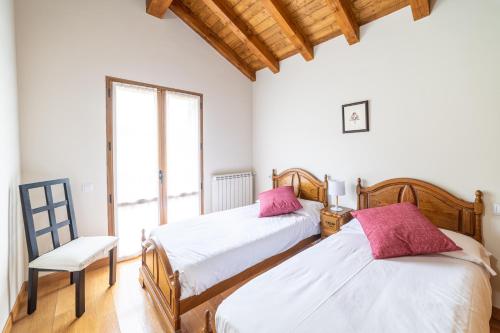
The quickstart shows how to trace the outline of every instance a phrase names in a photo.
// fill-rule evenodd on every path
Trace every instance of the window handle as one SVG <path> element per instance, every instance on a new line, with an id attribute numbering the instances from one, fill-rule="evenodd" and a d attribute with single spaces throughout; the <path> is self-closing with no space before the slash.
<path id="1" fill-rule="evenodd" d="M 159 179 L 160 183 L 163 183 L 164 174 L 162 170 L 159 170 Z"/>

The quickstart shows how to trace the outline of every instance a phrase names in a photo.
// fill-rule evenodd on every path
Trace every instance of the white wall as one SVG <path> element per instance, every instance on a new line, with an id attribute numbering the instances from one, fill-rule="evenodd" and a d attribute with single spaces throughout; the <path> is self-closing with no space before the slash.
<path id="1" fill-rule="evenodd" d="M 19 217 L 18 185 L 20 177 L 18 115 L 16 70 L 14 24 L 13 0 L 0 0 L 0 328 L 4 325 L 18 293 L 23 280 L 24 264 L 24 252 L 23 231 Z"/>
<path id="2" fill-rule="evenodd" d="M 276 75 L 260 71 L 254 89 L 254 166 L 258 174 L 257 187 L 260 191 L 270 186 L 269 174 L 272 168 L 305 167 L 320 176 L 326 173 L 335 178 L 347 180 L 349 194 L 341 199 L 342 204 L 355 208 L 355 178 L 362 177 L 368 185 L 389 178 L 404 176 L 418 178 L 432 182 L 467 200 L 474 200 L 474 190 L 481 189 L 485 192 L 486 213 L 484 219 L 484 234 L 486 245 L 494 254 L 494 263 L 500 258 L 500 218 L 492 216 L 492 202 L 500 202 L 500 102 L 500 65 L 499 19 L 500 2 L 493 0 L 476 1 L 464 0 L 437 0 L 430 17 L 414 22 L 408 7 L 361 28 L 361 42 L 349 47 L 342 36 L 315 48 L 316 55 L 314 61 L 306 62 L 298 55 L 281 63 L 281 72 Z M 369 133 L 342 134 L 341 119 L 341 105 L 366 99 L 370 100 L 371 128 Z M 496 306 L 500 308 L 500 278 L 494 280 Z"/>
<path id="3" fill-rule="evenodd" d="M 252 136 L 251 122 L 252 95 L 251 82 L 246 78 L 181 21 L 172 15 L 162 20 L 145 14 L 145 0 L 89 0 L 85 1 L 65 0 L 16 0 L 16 24 L 17 32 L 23 181 L 29 181 L 59 177 L 69 177 L 72 182 L 79 233 L 83 235 L 107 234 L 106 179 L 105 75 L 204 93 L 204 139 L 205 207 L 210 208 L 210 174 L 222 171 L 252 168 Z M 92 182 L 95 187 L 94 192 L 82 193 L 80 189 L 84 182 Z"/>

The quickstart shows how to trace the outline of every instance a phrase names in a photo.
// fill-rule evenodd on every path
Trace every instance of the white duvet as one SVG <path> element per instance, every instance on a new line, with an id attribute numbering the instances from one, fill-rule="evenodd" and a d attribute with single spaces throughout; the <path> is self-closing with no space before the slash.
<path id="1" fill-rule="evenodd" d="M 205 215 L 193 219 L 161 226 L 151 231 L 151 236 L 157 238 L 166 251 L 173 269 L 180 271 L 181 299 L 200 294 L 217 283 L 229 278 L 258 263 L 272 256 L 285 251 L 304 239 L 320 233 L 319 222 L 319 211 L 322 205 L 316 202 L 301 202 L 305 208 L 298 212 L 274 217 L 258 218 L 259 208 L 258 204 Z"/>
<path id="2" fill-rule="evenodd" d="M 476 263 L 439 254 L 378 260 L 373 260 L 369 243 L 364 233 L 353 230 L 345 230 L 326 239 L 249 282 L 226 299 L 219 307 L 216 314 L 216 328 L 218 333 L 275 333 L 302 332 L 306 333 L 327 332 L 393 332 L 397 333 L 448 332 L 463 332 L 474 333 L 489 332 L 489 320 L 491 312 L 491 289 L 488 270 Z"/>

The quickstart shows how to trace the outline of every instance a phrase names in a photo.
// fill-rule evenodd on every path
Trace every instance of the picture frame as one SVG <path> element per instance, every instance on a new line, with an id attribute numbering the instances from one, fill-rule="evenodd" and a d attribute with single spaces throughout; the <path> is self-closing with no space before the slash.
<path id="1" fill-rule="evenodd" d="M 348 133 L 369 132 L 369 111 L 368 100 L 364 101 L 347 104 L 342 105 L 342 128 L 344 134 Z"/>

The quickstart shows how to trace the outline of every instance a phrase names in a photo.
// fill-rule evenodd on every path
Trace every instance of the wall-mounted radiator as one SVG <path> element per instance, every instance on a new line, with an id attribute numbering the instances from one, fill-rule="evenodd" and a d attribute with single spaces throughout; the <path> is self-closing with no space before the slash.
<path id="1" fill-rule="evenodd" d="M 252 172 L 243 172 L 239 173 L 215 175 L 212 178 L 212 212 L 220 211 L 252 204 L 253 202 L 253 176 Z"/>

